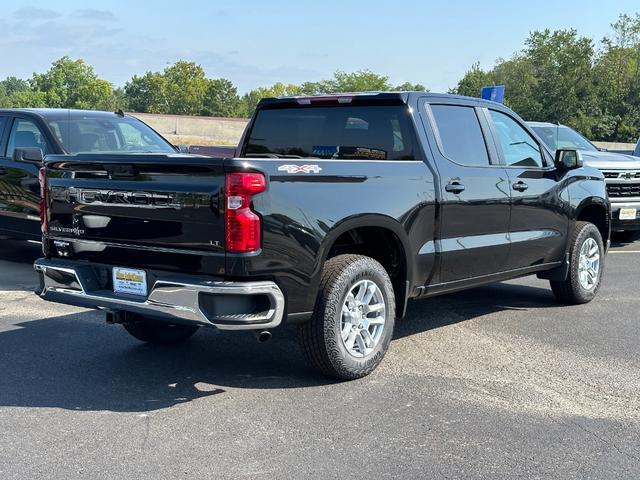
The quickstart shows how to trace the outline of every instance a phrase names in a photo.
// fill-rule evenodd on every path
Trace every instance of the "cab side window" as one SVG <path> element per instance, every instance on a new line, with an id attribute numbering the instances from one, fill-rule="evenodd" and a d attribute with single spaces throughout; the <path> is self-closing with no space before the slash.
<path id="1" fill-rule="evenodd" d="M 497 111 L 490 110 L 490 114 L 494 124 L 500 146 L 507 166 L 528 167 L 544 167 L 544 163 L 541 150 L 539 145 L 527 131 L 513 119 L 507 115 Z"/>
<path id="2" fill-rule="evenodd" d="M 444 156 L 459 164 L 469 166 L 486 166 L 490 165 L 487 148 L 477 115 L 473 107 L 450 105 L 434 105 L 431 108 L 441 142 Z"/>
<path id="3" fill-rule="evenodd" d="M 42 149 L 43 154 L 47 154 L 47 145 L 44 134 L 35 123 L 29 120 L 18 118 L 16 118 L 12 127 L 8 142 L 6 156 L 10 158 L 12 157 L 15 149 L 20 148 L 33 147 Z"/>

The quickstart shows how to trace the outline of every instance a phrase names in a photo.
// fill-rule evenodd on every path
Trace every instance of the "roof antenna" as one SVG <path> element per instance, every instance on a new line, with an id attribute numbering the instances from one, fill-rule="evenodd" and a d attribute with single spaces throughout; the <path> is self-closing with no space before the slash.
<path id="1" fill-rule="evenodd" d="M 555 143 L 556 149 L 554 150 L 558 150 L 559 148 L 559 133 L 560 123 L 557 119 L 556 121 L 556 145 Z"/>
<path id="2" fill-rule="evenodd" d="M 114 113 L 120 117 L 124 117 L 125 115 L 124 111 L 122 109 L 118 109 L 118 110 L 114 112 Z"/>

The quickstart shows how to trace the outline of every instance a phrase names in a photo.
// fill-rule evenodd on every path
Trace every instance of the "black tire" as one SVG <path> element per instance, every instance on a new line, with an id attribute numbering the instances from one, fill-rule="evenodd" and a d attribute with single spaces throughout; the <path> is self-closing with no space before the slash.
<path id="1" fill-rule="evenodd" d="M 603 241 L 600 233 L 596 226 L 587 222 L 576 222 L 573 233 L 571 237 L 569 273 L 566 280 L 562 281 L 552 281 L 550 282 L 553 293 L 560 302 L 567 304 L 584 304 L 589 302 L 594 299 L 601 285 L 604 270 L 605 250 Z M 594 239 L 599 249 L 600 263 L 595 286 L 589 289 L 585 288 L 581 283 L 579 277 L 580 256 L 581 248 L 589 238 Z"/>
<path id="2" fill-rule="evenodd" d="M 153 320 L 142 317 L 138 319 L 122 324 L 125 330 L 131 335 L 140 341 L 156 345 L 161 345 L 165 346 L 176 345 L 184 342 L 192 336 L 200 327 L 194 326 L 169 324 L 161 321 Z"/>
<path id="3" fill-rule="evenodd" d="M 392 337 L 395 320 L 395 299 L 392 284 L 388 274 L 379 262 L 369 257 L 350 254 L 337 256 L 327 261 L 324 267 L 316 305 L 311 320 L 299 327 L 299 338 L 302 350 L 309 364 L 323 374 L 340 379 L 349 380 L 363 377 L 371 373 L 381 362 L 389 346 Z M 342 306 L 352 288 L 364 280 L 375 283 L 384 300 L 385 322 L 377 343 L 370 353 L 358 358 L 350 353 L 341 337 L 342 321 Z"/>

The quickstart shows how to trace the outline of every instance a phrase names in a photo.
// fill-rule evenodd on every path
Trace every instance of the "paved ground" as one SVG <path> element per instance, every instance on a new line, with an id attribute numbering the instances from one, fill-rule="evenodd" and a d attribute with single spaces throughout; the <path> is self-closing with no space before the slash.
<path id="1" fill-rule="evenodd" d="M 29 292 L 36 282 L 29 263 L 39 254 L 37 245 L 2 242 L 0 249 L 0 479 L 68 478 L 377 478 L 392 477 L 445 478 L 638 478 L 640 474 L 640 280 L 640 244 L 616 244 L 607 260 L 606 282 L 597 301 L 584 307 L 558 307 L 544 281 L 529 278 L 467 292 L 413 303 L 380 370 L 364 380 L 334 384 L 314 375 L 304 367 L 292 332 L 285 331 L 263 346 L 247 334 L 224 335 L 202 330 L 184 347 L 169 350 L 140 345 L 119 327 L 105 325 L 98 313 L 44 303 Z"/>

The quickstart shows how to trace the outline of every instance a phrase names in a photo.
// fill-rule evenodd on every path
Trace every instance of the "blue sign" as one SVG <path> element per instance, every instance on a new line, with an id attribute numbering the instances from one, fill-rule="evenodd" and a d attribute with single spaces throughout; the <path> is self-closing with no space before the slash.
<path id="1" fill-rule="evenodd" d="M 499 85 L 497 86 L 488 86 L 482 87 L 481 92 L 481 99 L 493 101 L 499 103 L 504 103 L 505 87 L 504 85 Z"/>

